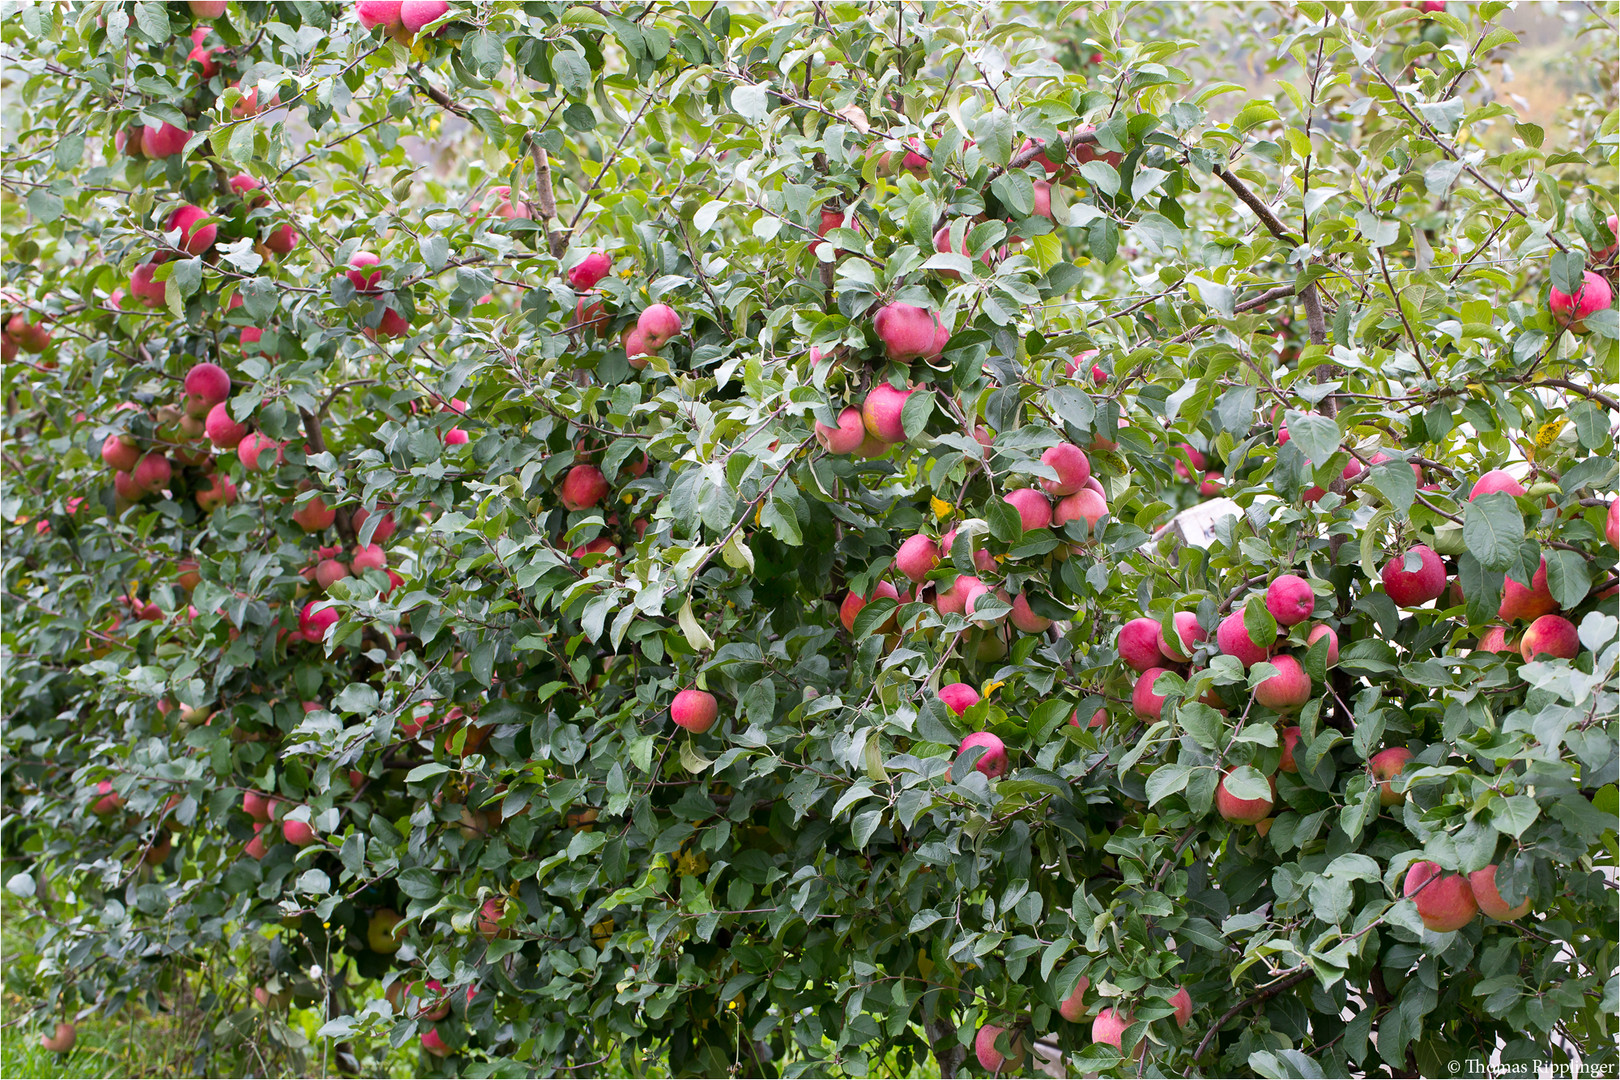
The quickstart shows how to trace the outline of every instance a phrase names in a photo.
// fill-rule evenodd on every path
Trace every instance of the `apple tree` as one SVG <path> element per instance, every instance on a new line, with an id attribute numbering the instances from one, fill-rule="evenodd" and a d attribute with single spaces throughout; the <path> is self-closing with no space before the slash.
<path id="1" fill-rule="evenodd" d="M 4 839 L 8 888 L 35 918 L 37 1031 L 206 991 L 219 1042 L 267 1037 L 302 1053 L 299 1014 L 348 1068 L 396 1050 L 443 1074 L 946 1074 L 1455 1075 L 1540 1061 L 1616 1064 L 1616 455 L 1616 5 L 1561 11 L 1580 84 L 1548 127 L 1520 118 L 1502 94 L 1518 43 L 1509 4 L 1086 5 L 813 3 L 92 0 L 4 6 Z"/>

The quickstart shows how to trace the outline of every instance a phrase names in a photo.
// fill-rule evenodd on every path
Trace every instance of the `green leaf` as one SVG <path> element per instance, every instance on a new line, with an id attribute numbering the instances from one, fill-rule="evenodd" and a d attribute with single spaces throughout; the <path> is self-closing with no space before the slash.
<path id="1" fill-rule="evenodd" d="M 1163 799 L 1184 789 L 1191 775 L 1191 767 L 1178 763 L 1168 763 L 1158 767 L 1149 775 L 1145 786 L 1147 802 L 1150 807 L 1157 805 Z"/>
<path id="2" fill-rule="evenodd" d="M 1553 598 L 1561 608 L 1567 611 L 1573 610 L 1586 598 L 1591 588 L 1591 580 L 1586 561 L 1578 552 L 1561 549 L 1545 549 L 1543 554 L 1547 567 L 1547 586 Z"/>
<path id="3" fill-rule="evenodd" d="M 904 432 L 909 440 L 915 440 L 924 430 L 934 408 L 934 395 L 928 389 L 919 389 L 908 396 L 902 410 L 902 423 Z"/>
<path id="4" fill-rule="evenodd" d="M 1224 785 L 1229 794 L 1236 798 L 1245 800 L 1270 799 L 1272 795 L 1270 783 L 1265 776 L 1252 766 L 1244 765 L 1232 770 L 1224 779 Z"/>
<path id="5" fill-rule="evenodd" d="M 1288 410 L 1285 419 L 1291 442 L 1297 446 L 1312 466 L 1318 468 L 1324 465 L 1341 449 L 1342 435 L 1335 420 L 1319 414 Z"/>
<path id="6" fill-rule="evenodd" d="M 1380 463 L 1371 467 L 1369 480 L 1385 498 L 1396 513 L 1403 517 L 1407 517 L 1416 497 L 1417 487 L 1416 478 L 1407 462 L 1395 460 Z"/>
<path id="7" fill-rule="evenodd" d="M 1539 805 L 1533 797 L 1526 795 L 1515 795 L 1504 798 L 1492 798 L 1489 804 L 1491 811 L 1491 823 L 1501 832 L 1515 838 L 1522 836 L 1524 832 L 1540 815 Z"/>
<path id="8" fill-rule="evenodd" d="M 1504 492 L 1491 492 L 1477 497 L 1466 504 L 1463 531 L 1464 544 L 1484 569 L 1504 572 L 1511 567 L 1519 547 L 1525 537 L 1523 516 L 1513 497 Z"/>

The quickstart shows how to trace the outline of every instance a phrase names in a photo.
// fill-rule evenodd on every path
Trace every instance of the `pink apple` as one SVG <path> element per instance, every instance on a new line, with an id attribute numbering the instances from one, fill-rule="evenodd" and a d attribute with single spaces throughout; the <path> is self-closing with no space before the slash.
<path id="1" fill-rule="evenodd" d="M 941 562 L 941 549 L 937 542 L 924 534 L 916 534 L 906 539 L 900 546 L 895 557 L 894 564 L 901 574 L 915 583 L 921 583 Z"/>
<path id="2" fill-rule="evenodd" d="M 386 570 L 386 554 L 379 544 L 374 543 L 369 545 L 357 545 L 350 560 L 354 572 L 357 576 L 366 570 Z"/>
<path id="3" fill-rule="evenodd" d="M 1550 592 L 1547 582 L 1547 564 L 1543 556 L 1528 588 L 1508 575 L 1504 577 L 1503 594 L 1498 613 L 1502 621 L 1510 623 L 1517 620 L 1531 621 L 1557 611 L 1558 607 Z"/>
<path id="4" fill-rule="evenodd" d="M 1544 655 L 1562 659 L 1572 659 L 1579 653 L 1580 645 L 1577 629 L 1574 624 L 1562 616 L 1549 614 L 1540 617 L 1533 621 L 1523 635 L 1520 648 L 1521 654 L 1527 662 Z"/>
<path id="5" fill-rule="evenodd" d="M 1094 1043 L 1111 1045 L 1123 1054 L 1128 1054 L 1135 1047 L 1122 1047 L 1123 1035 L 1133 1022 L 1133 1018 L 1110 1007 L 1100 1010 L 1093 1020 L 1091 1038 Z"/>
<path id="6" fill-rule="evenodd" d="M 1179 1028 L 1185 1029 L 1190 1022 L 1194 1011 L 1194 1005 L 1189 992 L 1185 987 L 1181 987 L 1166 1000 L 1175 1010 L 1174 1015 Z"/>
<path id="7" fill-rule="evenodd" d="M 1053 508 L 1052 524 L 1058 528 L 1072 521 L 1086 521 L 1088 533 L 1095 535 L 1098 523 L 1109 511 L 1105 497 L 1089 486 L 1059 500 Z"/>
<path id="8" fill-rule="evenodd" d="M 390 28 L 401 26 L 401 0 L 356 0 L 355 8 L 359 21 L 365 28 L 370 29 L 380 26 Z"/>
<path id="9" fill-rule="evenodd" d="M 1161 622 L 1159 626 L 1158 649 L 1163 656 L 1178 663 L 1190 660 L 1193 651 L 1197 644 L 1207 639 L 1207 633 L 1199 624 L 1195 614 L 1188 612 L 1176 612 L 1172 618 L 1177 637 L 1176 641 L 1165 637 Z"/>
<path id="10" fill-rule="evenodd" d="M 1440 866 L 1432 861 L 1421 860 L 1412 864 L 1403 881 L 1403 895 L 1414 900 L 1420 918 L 1426 928 L 1435 932 L 1453 932 L 1468 924 L 1478 912 L 1478 905 L 1467 879 L 1457 874 L 1444 874 Z"/>
<path id="11" fill-rule="evenodd" d="M 1319 640 L 1324 638 L 1328 641 L 1326 663 L 1326 667 L 1333 667 L 1338 663 L 1339 655 L 1339 644 L 1336 632 L 1330 627 L 1324 624 L 1319 624 L 1311 629 L 1307 637 L 1307 647 L 1313 645 Z"/>
<path id="12" fill-rule="evenodd" d="M 1259 704 L 1280 712 L 1292 712 L 1310 700 L 1312 688 L 1311 679 L 1294 656 L 1284 654 L 1271 657 L 1268 662 L 1277 669 L 1277 673 L 1261 681 L 1254 689 L 1254 697 Z"/>
<path id="13" fill-rule="evenodd" d="M 1009 1035 L 1006 1041 L 1010 1051 L 1006 1054 L 996 1049 L 996 1039 L 1004 1033 L 1005 1028 L 987 1024 L 980 1028 L 975 1037 L 975 1055 L 981 1067 L 991 1073 L 1015 1075 L 1022 1072 L 1025 1050 L 1022 1038 L 1017 1032 Z"/>
<path id="14" fill-rule="evenodd" d="M 609 489 L 606 479 L 596 467 L 588 464 L 581 464 L 571 467 L 559 489 L 559 497 L 565 508 L 571 511 L 580 511 L 595 508 L 608 493 Z"/>
<path id="15" fill-rule="evenodd" d="M 667 304 L 659 303 L 650 306 L 641 312 L 637 321 L 637 330 L 642 334 L 646 347 L 654 351 L 659 350 L 682 331 L 681 320 L 677 312 Z"/>
<path id="16" fill-rule="evenodd" d="M 1266 608 L 1280 626 L 1292 626 L 1308 618 L 1315 608 L 1315 595 L 1308 581 L 1296 575 L 1286 574 L 1275 578 L 1268 587 L 1266 594 Z"/>
<path id="17" fill-rule="evenodd" d="M 1237 824 L 1257 824 L 1270 814 L 1274 804 L 1271 796 L 1254 799 L 1245 799 L 1234 796 L 1227 788 L 1227 778 L 1233 770 L 1229 769 L 1216 788 L 1215 803 L 1217 811 L 1224 820 Z"/>
<path id="18" fill-rule="evenodd" d="M 1002 500 L 1012 506 L 1018 513 L 1022 530 L 1026 532 L 1049 527 L 1052 520 L 1052 504 L 1044 494 L 1032 488 L 1022 488 L 1006 493 Z"/>
<path id="19" fill-rule="evenodd" d="M 1482 475 L 1474 484 L 1468 497 L 1470 501 L 1483 494 L 1498 492 L 1505 492 L 1514 497 L 1526 495 L 1526 490 L 1521 483 L 1504 470 L 1491 470 Z"/>
<path id="20" fill-rule="evenodd" d="M 292 520 L 305 532 L 321 532 L 332 525 L 336 516 L 336 510 L 326 504 L 318 494 L 306 502 L 291 515 Z"/>
<path id="21" fill-rule="evenodd" d="M 936 314 L 910 304 L 894 303 L 883 308 L 874 316 L 873 327 L 889 358 L 898 361 L 935 357 L 939 354 L 949 333 Z"/>
<path id="22" fill-rule="evenodd" d="M 694 733 L 704 733 L 712 727 L 718 716 L 718 703 L 714 695 L 700 689 L 688 688 L 676 694 L 670 709 L 671 718 L 674 723 Z"/>
<path id="23" fill-rule="evenodd" d="M 1083 997 L 1090 985 L 1090 979 L 1086 976 L 1081 976 L 1073 992 L 1060 1003 L 1058 1011 L 1063 1018 L 1070 1022 L 1078 1022 L 1085 1016 L 1086 1012 L 1083 1003 Z"/>
<path id="24" fill-rule="evenodd" d="M 435 1057 L 442 1058 L 449 1056 L 452 1052 L 451 1048 L 446 1044 L 437 1029 L 430 1029 L 420 1035 L 420 1043 L 424 1051 Z M 361 0 L 362 3 L 379 3 L 381 0 Z M 394 0 L 397 6 L 398 0 Z"/>
<path id="25" fill-rule="evenodd" d="M 814 430 L 818 442 L 830 453 L 845 455 L 855 453 L 866 439 L 866 431 L 861 411 L 853 407 L 847 407 L 839 414 L 837 427 L 833 428 L 816 421 Z"/>
<path id="26" fill-rule="evenodd" d="M 155 158 L 166 158 L 182 151 L 189 138 L 189 133 L 186 129 L 164 122 L 157 126 L 147 125 L 143 130 L 141 144 L 143 153 L 147 156 Z"/>
<path id="27" fill-rule="evenodd" d="M 899 391 L 886 382 L 879 382 L 869 391 L 862 407 L 862 417 L 866 431 L 873 437 L 889 444 L 904 442 L 906 438 L 902 421 L 902 411 L 912 391 Z"/>
<path id="28" fill-rule="evenodd" d="M 938 692 L 939 699 L 957 716 L 961 716 L 971 707 L 980 701 L 980 694 L 969 684 L 957 682 L 945 685 Z"/>
<path id="29" fill-rule="evenodd" d="M 1481 635 L 1473 652 L 1485 652 L 1515 656 L 1519 655 L 1519 642 L 1509 639 L 1507 628 L 1500 626 L 1491 626 Z"/>
<path id="30" fill-rule="evenodd" d="M 568 271 L 568 283 L 575 292 L 581 292 L 592 288 L 611 271 L 612 259 L 602 251 L 593 251 Z"/>
<path id="31" fill-rule="evenodd" d="M 214 447 L 221 449 L 234 450 L 246 435 L 248 431 L 246 425 L 236 421 L 232 417 L 227 404 L 222 401 L 213 405 L 208 412 L 205 424 L 205 434 Z"/>
<path id="32" fill-rule="evenodd" d="M 1168 673 L 1166 668 L 1153 667 L 1143 671 L 1137 678 L 1132 689 L 1132 709 L 1137 717 L 1144 720 L 1159 720 L 1166 698 L 1154 692 L 1154 685 L 1159 676 Z"/>
<path id="33" fill-rule="evenodd" d="M 1041 485 L 1049 495 L 1056 497 L 1071 495 L 1083 489 L 1091 474 L 1091 467 L 1088 459 L 1081 449 L 1069 443 L 1062 443 L 1043 452 L 1041 462 L 1057 473 L 1058 480 L 1041 479 Z"/>
<path id="34" fill-rule="evenodd" d="M 1244 622 L 1243 612 L 1241 608 L 1229 614 L 1218 626 L 1216 636 L 1217 644 L 1222 653 L 1238 659 L 1246 669 L 1268 658 L 1271 651 L 1254 643 Z"/>
<path id="35" fill-rule="evenodd" d="M 967 598 L 971 595 L 986 590 L 987 586 L 977 577 L 972 575 L 958 575 L 949 588 L 939 591 L 936 596 L 935 605 L 941 615 L 952 614 L 963 615 L 965 611 Z"/>
<path id="36" fill-rule="evenodd" d="M 278 466 L 284 463 L 284 445 L 259 432 L 254 432 L 244 436 L 237 447 L 238 459 L 245 470 L 251 473 L 260 471 L 264 468 Z M 266 455 L 273 454 L 273 458 L 267 459 Z"/>
<path id="37" fill-rule="evenodd" d="M 1161 634 L 1158 620 L 1143 617 L 1131 620 L 1122 627 L 1119 633 L 1117 648 L 1121 658 L 1134 670 L 1141 672 L 1160 668 L 1166 659 L 1160 647 Z"/>
<path id="38" fill-rule="evenodd" d="M 338 623 L 340 616 L 336 609 L 330 607 L 316 611 L 316 601 L 308 601 L 299 614 L 299 631 L 307 642 L 318 644 L 324 641 L 326 631 Z"/>
<path id="39" fill-rule="evenodd" d="M 193 256 L 200 256 L 212 247 L 217 235 L 217 226 L 213 224 L 198 225 L 209 217 L 209 213 L 198 206 L 188 204 L 177 209 L 170 217 L 166 225 L 166 231 L 179 230 L 181 235 L 178 246 Z"/>
<path id="40" fill-rule="evenodd" d="M 1407 554 L 1417 554 L 1422 562 L 1418 570 L 1410 571 L 1404 570 L 1405 556 L 1397 555 L 1384 566 L 1381 576 L 1387 594 L 1400 607 L 1417 607 L 1439 598 L 1446 591 L 1446 576 L 1443 564 L 1438 554 L 1425 545 L 1414 545 Z"/>
<path id="41" fill-rule="evenodd" d="M 1394 791 L 1391 781 L 1401 773 L 1414 756 L 1410 750 L 1404 747 L 1392 747 L 1373 755 L 1368 764 L 1377 784 L 1381 805 L 1387 807 L 1404 802 L 1406 797 L 1405 791 Z"/>
<path id="42" fill-rule="evenodd" d="M 1480 911 L 1490 918 L 1499 921 L 1512 921 L 1520 918 L 1529 912 L 1531 905 L 1528 895 L 1519 905 L 1510 907 L 1501 896 L 1496 884 L 1498 864 L 1491 864 L 1468 875 L 1468 884 Z"/>
<path id="43" fill-rule="evenodd" d="M 1584 271 L 1581 284 L 1573 295 L 1565 294 L 1555 287 L 1549 290 L 1548 307 L 1557 322 L 1578 327 L 1586 317 L 1610 307 L 1613 298 L 1611 289 L 1606 278 L 1594 271 Z"/>
<path id="44" fill-rule="evenodd" d="M 406 32 L 414 34 L 449 10 L 448 0 L 404 0 L 400 5 L 400 22 Z"/>
<path id="45" fill-rule="evenodd" d="M 229 398 L 231 390 L 231 379 L 222 367 L 209 362 L 194 364 L 188 371 L 183 384 L 186 396 L 186 409 L 189 414 L 199 417 L 206 417 L 213 407 Z"/>
<path id="46" fill-rule="evenodd" d="M 131 474 L 132 480 L 136 488 L 147 493 L 154 493 L 166 488 L 172 478 L 172 468 L 167 457 L 160 453 L 152 452 L 142 457 Z"/>
<path id="47" fill-rule="evenodd" d="M 282 823 L 282 831 L 284 839 L 289 843 L 295 846 L 302 847 L 314 842 L 316 837 L 313 829 L 307 822 L 294 819 L 285 819 Z"/>
<path id="48" fill-rule="evenodd" d="M 1279 765 L 1279 771 L 1290 773 L 1298 773 L 1295 757 L 1295 749 L 1301 737 L 1301 729 L 1297 726 L 1285 727 L 1282 733 L 1282 753 Z"/>
<path id="49" fill-rule="evenodd" d="M 104 463 L 112 469 L 127 472 L 132 471 L 141 459 L 141 453 L 131 437 L 109 434 L 101 446 L 101 456 Z"/>
<path id="50" fill-rule="evenodd" d="M 969 734 L 962 742 L 957 753 L 958 758 L 972 748 L 981 747 L 985 749 L 973 768 L 990 779 L 994 779 L 1006 773 L 1009 767 L 1009 759 L 1003 741 L 994 734 L 982 731 Z"/>
<path id="51" fill-rule="evenodd" d="M 1044 633 L 1052 624 L 1052 620 L 1039 615 L 1032 610 L 1025 595 L 1021 591 L 1012 601 L 1011 621 L 1017 629 L 1025 633 Z"/>
<path id="52" fill-rule="evenodd" d="M 877 582 L 869 596 L 863 597 L 853 591 L 847 594 L 840 608 L 840 619 L 847 632 L 853 633 L 855 620 L 867 604 L 879 598 L 900 599 L 898 591 L 894 585 L 886 581 Z M 893 615 L 883 626 L 879 628 L 879 632 L 887 632 L 893 629 L 893 624 Z"/>

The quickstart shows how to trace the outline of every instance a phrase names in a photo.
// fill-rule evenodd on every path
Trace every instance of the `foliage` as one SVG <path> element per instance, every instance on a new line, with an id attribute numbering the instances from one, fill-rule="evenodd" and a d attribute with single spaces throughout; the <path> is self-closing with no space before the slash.
<path id="1" fill-rule="evenodd" d="M 1616 549 L 1606 536 L 1620 331 L 1612 303 L 1566 327 L 1545 300 L 1614 277 L 1615 87 L 1572 101 L 1556 131 L 1521 122 L 1481 82 L 1513 55 L 1502 4 L 1235 6 L 1214 19 L 1278 70 L 1261 97 L 1198 73 L 1208 21 L 1180 5 L 457 4 L 414 34 L 365 29 L 348 3 L 233 2 L 217 19 L 149 1 L 6 6 L 12 108 L 5 150 L 5 855 L 23 861 L 6 886 L 41 914 L 38 1025 L 159 999 L 200 956 L 230 955 L 243 973 L 225 1040 L 257 1024 L 243 991 L 316 1009 L 338 1059 L 423 1046 L 423 1067 L 476 1075 L 667 1068 L 674 1075 L 960 1072 L 982 1024 L 1051 1042 L 1077 1072 L 1260 1075 L 1441 1074 L 1470 1056 L 1615 1061 Z M 1530 661 L 1480 648 L 1509 580 L 1529 583 L 1544 558 L 1551 601 L 1579 630 L 1578 656 Z M 1465 874 L 1495 864 L 1500 894 L 1533 915 L 1429 931 L 1402 885 L 1419 858 Z M 1042 454 L 1062 442 L 1084 448 L 1108 509 L 1096 526 L 1023 519 L 1003 495 L 1062 479 Z M 1123 624 L 1184 612 L 1208 641 L 1140 686 L 1116 648 Z M 1298 712 L 1262 707 L 1251 692 L 1283 667 L 1226 656 L 1214 631 L 1234 611 L 1256 645 L 1298 657 L 1312 686 Z M 835 455 L 815 435 L 883 382 L 906 397 L 896 439 Z M 1401 609 L 1380 579 L 1418 543 L 1438 551 L 1460 592 Z M 205 361 L 230 373 L 223 413 L 282 449 L 255 456 L 203 434 Z M 1280 572 L 1310 579 L 1316 619 L 1280 627 L 1262 596 Z M 878 335 L 878 311 L 934 313 L 949 335 L 904 349 Z M 902 540 L 956 533 L 917 591 L 893 566 Z M 703 733 L 672 726 L 671 699 L 691 687 L 718 697 L 720 722 Z M 1613 59 L 1615 4 L 1581 14 L 1584 55 Z M 167 476 L 112 480 L 120 440 L 169 462 Z M 1258 829 L 1214 811 L 1225 772 L 1230 796 L 1275 801 Z M 1393 746 L 1415 754 L 1384 802 L 1367 760 Z M 1003 740 L 1011 770 L 993 777 L 992 754 L 956 750 L 976 730 Z M 1121 1056 L 1088 1022 L 1105 1005 L 1128 1018 Z M 448 1014 L 394 992 L 428 978 L 448 989 Z M 1469 501 L 1479 476 L 1506 466 L 1524 485 Z M 129 156 L 133 140 L 159 151 L 165 123 L 189 134 L 170 157 Z M 259 791 L 283 800 L 261 835 L 243 800 Z M 951 613 L 956 577 L 982 574 L 988 593 Z M 956 681 L 983 694 L 959 716 L 937 694 Z M 1337 633 L 1339 662 L 1305 636 L 1319 623 Z M 1221 510 L 1199 544 L 1186 524 L 1202 510 Z M 1081 1021 L 1057 1010 L 1084 983 Z M 209 511 L 222 476 L 240 496 Z"/>

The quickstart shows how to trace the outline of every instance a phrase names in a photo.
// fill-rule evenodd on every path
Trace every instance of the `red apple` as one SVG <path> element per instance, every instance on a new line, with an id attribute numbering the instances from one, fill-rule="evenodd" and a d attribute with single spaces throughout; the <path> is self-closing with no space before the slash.
<path id="1" fill-rule="evenodd" d="M 1504 578 L 1502 599 L 1499 608 L 1499 618 L 1508 623 L 1519 620 L 1532 622 L 1540 617 L 1558 611 L 1558 606 L 1550 592 L 1547 582 L 1547 565 L 1544 556 L 1533 574 L 1529 588 L 1509 576 Z"/>
<path id="2" fill-rule="evenodd" d="M 1549 289 L 1548 308 L 1558 323 L 1578 330 L 1586 317 L 1610 307 L 1613 295 L 1607 279 L 1594 271 L 1583 272 L 1582 282 L 1573 295 L 1565 294 L 1555 287 Z"/>
<path id="3" fill-rule="evenodd" d="M 939 699 L 957 716 L 961 716 L 971 707 L 980 701 L 980 694 L 970 685 L 958 682 L 945 685 L 938 692 Z"/>
<path id="4" fill-rule="evenodd" d="M 1044 494 L 1032 488 L 1020 488 L 1006 493 L 1003 497 L 1003 501 L 1012 506 L 1018 513 L 1022 530 L 1026 532 L 1050 527 L 1052 520 L 1052 503 Z"/>
<path id="5" fill-rule="evenodd" d="M 1544 654 L 1555 658 L 1572 659 L 1578 654 L 1580 647 L 1578 633 L 1574 624 L 1564 617 L 1550 614 L 1537 618 L 1526 631 L 1521 641 L 1520 651 L 1526 662 Z"/>
<path id="6" fill-rule="evenodd" d="M 1490 918 L 1500 921 L 1512 921 L 1522 917 L 1529 912 L 1531 905 L 1528 895 L 1519 905 L 1510 907 L 1501 896 L 1496 884 L 1498 864 L 1491 864 L 1468 875 L 1468 884 L 1480 911 Z"/>
<path id="7" fill-rule="evenodd" d="M 994 1074 L 1006 1073 L 1015 1075 L 1022 1072 L 1025 1053 L 1022 1037 L 1016 1033 L 1011 1034 L 1006 1042 L 1010 1050 L 1005 1054 L 995 1048 L 997 1039 L 1006 1030 L 1002 1027 L 986 1024 L 979 1029 L 975 1038 L 975 1054 L 981 1067 Z"/>
<path id="8" fill-rule="evenodd" d="M 1333 667 L 1338 663 L 1339 655 L 1339 644 L 1336 632 L 1330 627 L 1324 624 L 1319 624 L 1311 629 L 1307 637 L 1307 647 L 1314 645 L 1318 640 L 1326 638 L 1328 642 L 1327 648 L 1326 667 Z"/>
<path id="9" fill-rule="evenodd" d="M 608 493 L 609 489 L 606 479 L 596 467 L 588 464 L 572 466 L 559 490 L 559 497 L 565 508 L 571 511 L 582 511 L 597 506 Z"/>
<path id="10" fill-rule="evenodd" d="M 1131 620 L 1122 627 L 1118 637 L 1117 648 L 1121 658 L 1134 670 L 1141 672 L 1161 668 L 1166 659 L 1160 648 L 1161 633 L 1158 620 L 1142 617 Z"/>
<path id="11" fill-rule="evenodd" d="M 1154 691 L 1154 684 L 1160 675 L 1168 673 L 1166 668 L 1152 667 L 1142 672 L 1135 681 L 1132 693 L 1132 709 L 1137 717 L 1144 720 L 1157 720 L 1161 717 L 1165 698 Z"/>
<path id="12" fill-rule="evenodd" d="M 921 358 L 932 359 L 939 356 L 950 333 L 935 313 L 906 303 L 893 303 L 879 310 L 873 319 L 873 327 L 890 360 L 905 361 Z"/>
<path id="13" fill-rule="evenodd" d="M 1058 480 L 1041 479 L 1041 485 L 1049 495 L 1056 497 L 1071 495 L 1083 489 L 1091 474 L 1091 467 L 1088 459 L 1081 449 L 1069 443 L 1062 443 L 1043 452 L 1041 462 L 1057 472 Z"/>
<path id="14" fill-rule="evenodd" d="M 636 329 L 642 336 L 647 347 L 656 352 L 682 331 L 681 320 L 677 312 L 667 304 L 658 303 L 650 306 L 641 312 L 638 317 Z"/>
<path id="15" fill-rule="evenodd" d="M 1419 556 L 1421 564 L 1417 571 L 1404 570 L 1406 556 L 1395 556 L 1384 566 L 1381 576 L 1386 592 L 1397 605 L 1403 607 L 1416 607 L 1439 598 L 1446 590 L 1446 577 L 1443 564 L 1438 554 L 1425 545 L 1414 545 L 1407 554 Z"/>
<path id="16" fill-rule="evenodd" d="M 1403 895 L 1414 900 L 1420 918 L 1427 929 L 1437 932 L 1452 932 L 1468 924 L 1478 912 L 1478 905 L 1467 879 L 1458 874 L 1444 874 L 1439 865 L 1431 861 L 1421 860 L 1412 864 L 1404 878 Z"/>
<path id="17" fill-rule="evenodd" d="M 1300 739 L 1302 732 L 1298 726 L 1289 726 L 1282 731 L 1282 754 L 1278 769 L 1283 772 L 1294 773 L 1298 772 L 1297 764 L 1295 758 L 1295 749 Z"/>
<path id="18" fill-rule="evenodd" d="M 1268 816 L 1274 804 L 1272 797 L 1265 797 L 1254 799 L 1242 799 L 1231 794 L 1227 788 L 1226 781 L 1232 770 L 1228 769 L 1217 787 L 1215 798 L 1215 805 L 1218 812 L 1224 820 L 1238 824 L 1256 824 Z"/>
<path id="19" fill-rule="evenodd" d="M 46 1035 L 41 1037 L 41 1046 L 48 1052 L 59 1054 L 67 1054 L 72 1050 L 76 1042 L 76 1029 L 73 1024 L 66 1022 L 58 1022 L 53 1035 Z"/>
<path id="20" fill-rule="evenodd" d="M 1315 595 L 1308 581 L 1296 575 L 1286 573 L 1274 579 L 1268 587 L 1265 600 L 1267 609 L 1280 626 L 1292 626 L 1310 617 L 1315 605 Z"/>
<path id="21" fill-rule="evenodd" d="M 908 538 L 901 544 L 894 561 L 895 567 L 907 578 L 915 583 L 921 583 L 941 562 L 941 551 L 938 543 L 926 535 L 917 534 Z"/>
<path id="22" fill-rule="evenodd" d="M 1406 795 L 1404 790 L 1397 792 L 1393 787 L 1391 781 L 1401 773 L 1414 757 L 1413 753 L 1405 747 L 1392 747 L 1373 755 L 1369 762 L 1369 768 L 1376 780 L 1381 805 L 1387 807 L 1396 805 L 1405 801 Z"/>
<path id="23" fill-rule="evenodd" d="M 1311 679 L 1294 656 L 1284 654 L 1271 657 L 1269 661 L 1276 669 L 1278 673 L 1261 681 L 1254 689 L 1254 697 L 1259 704 L 1280 712 L 1292 712 L 1310 700 L 1312 688 Z"/>
<path id="24" fill-rule="evenodd" d="M 865 430 L 871 437 L 890 444 L 904 442 L 906 438 L 902 421 L 902 411 L 912 391 L 902 391 L 885 382 L 879 382 L 869 391 L 862 407 L 861 413 Z"/>
<path id="25" fill-rule="evenodd" d="M 1468 497 L 1470 501 L 1483 494 L 1498 492 L 1505 492 L 1515 497 L 1526 495 L 1526 489 L 1514 478 L 1504 470 L 1491 470 L 1482 475 L 1474 484 Z"/>
<path id="26" fill-rule="evenodd" d="M 830 453 L 845 455 L 852 454 L 859 450 L 867 436 L 861 411 L 853 407 L 847 407 L 839 414 L 837 427 L 833 428 L 816 421 L 814 427 L 815 436 L 820 444 Z"/>
<path id="27" fill-rule="evenodd" d="M 1188 612 L 1177 612 L 1171 617 L 1176 631 L 1176 639 L 1166 638 L 1160 623 L 1157 644 L 1160 653 L 1168 659 L 1180 663 L 1188 662 L 1197 644 L 1207 639 L 1207 633 L 1199 624 L 1195 614 Z"/>
<path id="28" fill-rule="evenodd" d="M 694 733 L 703 733 L 710 729 L 716 721 L 718 714 L 717 700 L 713 694 L 694 688 L 688 688 L 677 693 L 671 705 L 671 718 L 674 723 Z"/>
<path id="29" fill-rule="evenodd" d="M 1237 658 L 1246 669 L 1270 656 L 1269 649 L 1254 644 L 1244 622 L 1243 611 L 1239 609 L 1230 614 L 1218 625 L 1216 636 L 1217 644 L 1223 654 Z"/>

